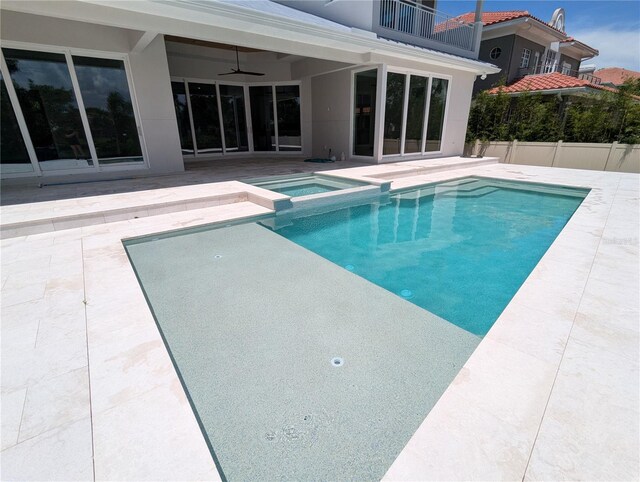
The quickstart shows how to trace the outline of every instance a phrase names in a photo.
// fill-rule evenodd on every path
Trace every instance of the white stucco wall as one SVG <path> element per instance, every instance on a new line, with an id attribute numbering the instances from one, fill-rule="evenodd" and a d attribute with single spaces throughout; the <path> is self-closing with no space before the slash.
<path id="1" fill-rule="evenodd" d="M 130 30 L 2 10 L 0 32 L 2 40 L 38 44 L 42 46 L 63 47 L 114 53 L 124 53 L 129 55 L 130 73 L 142 131 L 147 153 L 148 167 L 145 171 L 154 174 L 180 171 L 184 169 L 171 90 L 169 72 L 163 39 L 161 35 L 157 37 L 140 53 L 128 53 L 131 49 L 131 39 L 136 37 L 136 33 Z M 78 178 L 113 177 L 112 172 L 77 176 Z"/>
<path id="2" fill-rule="evenodd" d="M 332 154 L 339 159 L 343 151 L 348 159 L 350 155 L 349 143 L 350 139 L 351 89 L 351 70 L 343 70 L 337 72 L 312 78 L 311 84 L 313 113 L 312 117 L 313 127 L 313 141 L 312 156 L 317 157 L 325 157 L 329 155 L 328 148 L 332 148 Z"/>

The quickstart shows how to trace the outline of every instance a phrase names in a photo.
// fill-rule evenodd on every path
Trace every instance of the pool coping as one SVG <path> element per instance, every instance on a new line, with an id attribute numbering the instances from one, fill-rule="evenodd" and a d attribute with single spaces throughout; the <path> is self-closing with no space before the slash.
<path id="1" fill-rule="evenodd" d="M 500 164 L 434 172 L 393 180 L 393 190 L 488 172 L 494 177 L 510 180 L 536 179 L 540 182 L 564 179 L 563 185 L 593 189 L 580 206 L 384 477 L 388 480 L 435 479 L 598 478 L 598 461 L 610 461 L 613 455 L 606 450 L 571 453 L 566 441 L 582 433 L 580 427 L 607 429 L 579 414 L 591 412 L 575 408 L 572 420 L 561 420 L 566 406 L 573 406 L 576 393 L 594 386 L 614 399 L 617 405 L 600 404 L 597 409 L 615 413 L 618 405 L 637 414 L 637 402 L 617 382 L 593 367 L 593 360 L 574 354 L 578 347 L 596 344 L 592 351 L 600 357 L 603 340 L 584 339 L 584 319 L 598 319 L 603 308 L 594 308 L 596 301 L 628 317 L 624 327 L 603 326 L 609 331 L 616 329 L 637 340 L 637 305 L 632 292 L 638 282 L 627 270 L 636 267 L 638 238 L 628 229 L 629 217 L 637 216 L 638 175 L 507 165 Z M 57 254 L 56 245 L 65 247 L 64 256 L 68 263 L 57 264 L 47 273 L 41 298 L 22 296 L 23 291 L 10 289 L 13 276 L 28 280 L 37 267 L 24 252 L 24 270 L 10 264 L 3 278 L 3 304 L 9 308 L 74 294 L 84 296 L 85 355 L 75 362 L 74 370 L 85 369 L 89 380 L 88 401 L 79 419 L 64 418 L 32 438 L 2 449 L 4 471 L 57 439 L 57 451 L 65 437 L 81 447 L 67 464 L 87 463 L 86 456 L 91 455 L 91 477 L 98 479 L 220 479 L 123 248 L 122 239 L 188 227 L 271 214 L 273 210 L 248 201 L 182 211 L 3 240 L 2 247 L 39 246 L 41 251 Z M 638 459 L 630 454 L 638 444 L 625 431 L 622 435 L 629 448 L 617 451 L 618 473 L 634 476 Z M 610 302 L 600 300 L 589 289 L 590 283 L 608 291 Z M 60 277 L 77 279 L 79 284 L 59 289 L 53 282 Z M 637 351 L 623 354 L 627 365 L 637 373 Z M 613 272 L 628 282 L 625 287 L 609 282 Z M 621 357 L 608 351 L 604 360 L 608 367 Z M 68 435 L 82 425 L 83 437 Z M 140 463 L 133 467 L 126 459 L 138 457 Z M 68 271 L 79 258 L 81 265 L 74 272 Z M 563 458 L 572 462 L 569 468 L 561 464 Z M 10 393 L 24 390 L 18 383 Z M 376 168 L 364 166 L 360 174 Z M 605 240 L 630 240 L 616 244 Z M 58 315 L 62 323 L 69 316 Z M 629 298 L 620 300 L 619 291 Z M 47 354 L 55 359 L 61 353 Z"/>

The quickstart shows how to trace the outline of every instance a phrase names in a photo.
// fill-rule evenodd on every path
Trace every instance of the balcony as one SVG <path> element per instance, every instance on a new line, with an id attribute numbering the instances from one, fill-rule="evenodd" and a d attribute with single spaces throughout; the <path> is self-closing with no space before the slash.
<path id="1" fill-rule="evenodd" d="M 408 43 L 467 57 L 477 58 L 477 49 L 480 39 L 480 32 L 476 32 L 476 28 L 481 29 L 481 24 L 477 26 L 473 23 L 462 22 L 454 17 L 420 4 L 413 0 L 382 0 L 374 3 L 374 31 L 381 37 Z"/>
<path id="2" fill-rule="evenodd" d="M 564 67 L 561 65 L 539 65 L 539 66 L 527 68 L 520 68 L 515 79 L 519 79 L 529 75 L 547 74 L 556 72 L 559 73 L 576 78 L 587 81 L 592 84 L 597 85 L 601 85 L 601 79 L 598 77 L 591 74 L 574 70 Z"/>

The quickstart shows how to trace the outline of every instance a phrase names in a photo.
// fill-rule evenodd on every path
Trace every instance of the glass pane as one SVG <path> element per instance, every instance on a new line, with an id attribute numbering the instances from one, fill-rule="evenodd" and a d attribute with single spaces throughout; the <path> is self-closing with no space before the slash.
<path id="1" fill-rule="evenodd" d="M 0 109 L 1 113 L 0 122 L 0 146 L 1 150 L 0 159 L 0 170 L 1 174 L 27 172 L 33 172 L 33 166 L 29 158 L 22 135 L 20 131 L 15 113 L 12 107 L 4 80 L 0 73 Z"/>
<path id="2" fill-rule="evenodd" d="M 355 74 L 354 117 L 354 138 L 353 155 L 373 156 L 375 132 L 375 119 L 377 76 L 377 69 L 361 72 Z"/>
<path id="3" fill-rule="evenodd" d="M 244 90 L 242 86 L 230 85 L 220 85 L 219 88 L 221 104 L 226 151 L 248 151 L 247 130 L 245 108 Z"/>
<path id="4" fill-rule="evenodd" d="M 427 130 L 426 151 L 437 151 L 441 150 L 441 146 L 444 118 L 448 85 L 448 80 L 433 78 L 432 83 L 429 109 Z"/>
<path id="5" fill-rule="evenodd" d="M 186 94 L 186 90 L 184 82 L 171 82 L 173 97 L 181 144 L 182 154 L 194 154 L 193 141 Z"/>
<path id="6" fill-rule="evenodd" d="M 384 127 L 384 132 L 383 155 L 392 154 L 400 154 L 400 149 L 401 135 L 405 85 L 405 75 L 396 73 L 387 73 L 386 104 Z"/>
<path id="7" fill-rule="evenodd" d="M 252 123 L 254 147 L 254 151 L 271 151 L 275 150 L 275 137 L 273 113 L 273 98 L 271 86 L 252 86 L 250 89 L 250 100 Z"/>
<path id="8" fill-rule="evenodd" d="M 426 95 L 428 78 L 412 75 L 410 78 L 408 103 L 404 152 L 409 153 L 421 152 L 422 146 L 422 141 Z"/>
<path id="9" fill-rule="evenodd" d="M 193 118 L 196 142 L 198 153 L 217 152 L 222 152 L 222 141 L 215 85 L 211 84 L 189 83 L 188 85 Z"/>
<path id="10" fill-rule="evenodd" d="M 103 165 L 127 162 L 143 162 L 141 147 L 130 94 L 123 61 L 119 60 L 94 58 L 73 56 L 73 62 L 99 163 Z"/>
<path id="11" fill-rule="evenodd" d="M 42 170 L 56 170 L 88 167 L 93 165 L 81 119 L 66 60 L 63 54 L 50 53 L 11 49 L 3 49 L 3 51 L 35 151 Z"/>
<path id="12" fill-rule="evenodd" d="M 280 151 L 301 151 L 300 99 L 299 85 L 292 85 L 290 86 L 276 86 L 276 93 L 278 124 L 278 147 Z"/>

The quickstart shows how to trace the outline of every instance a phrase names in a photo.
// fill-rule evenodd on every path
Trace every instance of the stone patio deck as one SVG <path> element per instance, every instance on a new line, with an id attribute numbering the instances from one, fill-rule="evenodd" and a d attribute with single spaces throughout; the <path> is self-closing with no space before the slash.
<path id="1" fill-rule="evenodd" d="M 640 477 L 639 448 L 640 186 L 639 175 L 495 164 L 445 170 L 398 172 L 391 178 L 393 190 L 469 175 L 589 187 L 590 193 L 384 477 L 388 480 L 532 480 L 545 479 L 634 480 Z M 123 248 L 123 238 L 224 221 L 268 215 L 271 209 L 246 201 L 2 239 L 2 369 L 2 427 L 1 478 L 7 480 L 220 480 L 217 470 Z M 359 167 L 346 174 L 355 178 L 405 169 L 407 164 Z M 25 202 L 31 190 L 10 194 L 16 202 Z M 160 180 L 130 181 L 147 186 Z M 215 194 L 215 183 L 207 187 Z"/>

